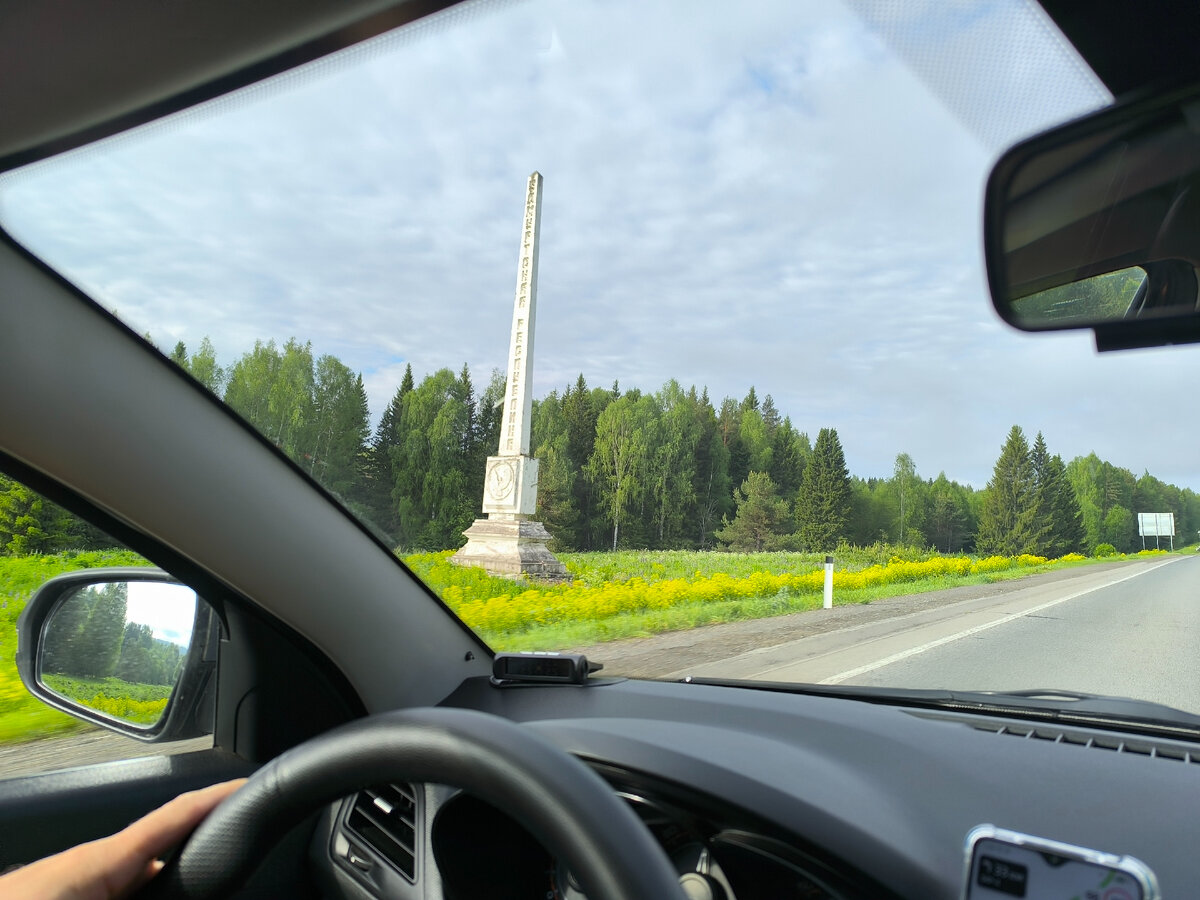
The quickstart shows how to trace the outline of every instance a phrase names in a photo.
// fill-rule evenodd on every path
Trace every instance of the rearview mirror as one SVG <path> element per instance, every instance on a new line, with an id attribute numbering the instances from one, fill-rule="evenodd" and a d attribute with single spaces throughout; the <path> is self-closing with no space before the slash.
<path id="1" fill-rule="evenodd" d="M 153 569 L 91 569 L 67 574 L 48 581 L 31 597 L 18 622 L 18 669 L 25 686 L 39 699 L 80 718 L 133 737 L 152 741 L 175 740 L 207 733 L 210 728 L 202 703 L 215 661 L 209 647 L 214 621 L 210 608 L 191 589 L 174 581 L 167 573 Z"/>
<path id="2" fill-rule="evenodd" d="M 1200 264 L 1200 87 L 1106 109 L 1021 143 L 1006 153 L 995 166 L 987 186 L 985 214 L 985 252 L 993 302 L 1002 319 L 1025 331 L 1093 328 L 1100 350 L 1200 340 L 1197 269 Z"/>

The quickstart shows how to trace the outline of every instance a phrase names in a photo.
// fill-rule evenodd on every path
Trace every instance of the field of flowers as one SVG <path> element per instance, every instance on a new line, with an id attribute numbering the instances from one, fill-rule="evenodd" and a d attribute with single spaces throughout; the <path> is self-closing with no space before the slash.
<path id="1" fill-rule="evenodd" d="M 58 693 L 76 700 L 100 712 L 142 725 L 152 725 L 160 719 L 166 706 L 171 690 L 171 686 L 131 683 L 112 677 L 96 680 L 88 680 L 48 674 L 43 676 L 46 685 Z"/>
<path id="2" fill-rule="evenodd" d="M 510 637 L 549 627 L 594 622 L 598 640 L 612 632 L 603 624 L 619 617 L 689 607 L 726 605 L 729 618 L 744 618 L 764 608 L 754 601 L 775 600 L 772 611 L 785 612 L 820 606 L 824 584 L 823 555 L 788 553 L 734 554 L 677 551 L 564 554 L 560 557 L 576 579 L 572 585 L 543 585 L 490 577 L 479 569 L 462 569 L 449 563 L 450 552 L 409 555 L 404 560 L 464 621 L 497 647 L 508 647 Z M 876 595 L 870 590 L 891 585 L 922 583 L 923 589 L 936 589 L 938 582 L 1024 570 L 1031 573 L 1052 563 L 1041 556 L 989 557 L 948 556 L 927 552 L 870 548 L 839 553 L 833 575 L 835 602 L 862 602 Z M 1082 562 L 1084 557 L 1072 553 L 1053 563 Z M 650 615 L 648 630 L 657 630 Z"/>

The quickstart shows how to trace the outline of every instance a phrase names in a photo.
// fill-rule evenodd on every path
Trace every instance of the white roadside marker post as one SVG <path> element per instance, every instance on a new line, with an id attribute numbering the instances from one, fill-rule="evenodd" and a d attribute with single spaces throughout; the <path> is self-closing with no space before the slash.
<path id="1" fill-rule="evenodd" d="M 834 557 L 828 554 L 825 559 L 824 570 L 824 609 L 831 609 L 833 605 L 833 579 Z"/>

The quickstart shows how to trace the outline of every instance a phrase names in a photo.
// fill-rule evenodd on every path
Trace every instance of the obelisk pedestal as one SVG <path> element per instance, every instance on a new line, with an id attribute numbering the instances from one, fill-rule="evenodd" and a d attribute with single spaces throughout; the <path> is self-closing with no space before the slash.
<path id="1" fill-rule="evenodd" d="M 537 580 L 555 582 L 571 582 L 572 576 L 548 548 L 547 543 L 552 537 L 541 522 L 526 520 L 501 520 L 486 518 L 477 520 L 464 532 L 469 542 L 450 559 L 454 564 L 484 568 L 490 575 L 516 578 L 524 576 Z"/>
<path id="2" fill-rule="evenodd" d="M 528 181 L 509 354 L 509 361 L 498 454 L 487 459 L 482 509 L 486 518 L 478 519 L 464 533 L 469 542 L 450 559 L 458 565 L 483 567 L 490 574 L 511 577 L 527 576 L 548 581 L 571 581 L 571 575 L 546 546 L 551 537 L 542 523 L 530 520 L 536 512 L 538 461 L 529 455 L 532 402 L 532 369 L 542 177 L 535 171 Z"/>

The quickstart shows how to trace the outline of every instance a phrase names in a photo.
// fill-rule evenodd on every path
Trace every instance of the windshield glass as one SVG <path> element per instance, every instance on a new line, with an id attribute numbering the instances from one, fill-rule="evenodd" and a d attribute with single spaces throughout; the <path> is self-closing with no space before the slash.
<path id="1" fill-rule="evenodd" d="M 1024 3 L 847 5 L 764 1 L 734 5 L 533 1 L 468 5 L 237 97 L 8 176 L 0 187 L 2 226 L 207 386 L 365 522 L 493 648 L 582 650 L 616 674 L 996 690 L 1059 688 L 1149 699 L 1200 712 L 1186 630 L 1182 551 L 1200 530 L 1195 426 L 1177 410 L 1195 363 L 1180 351 L 1097 356 L 1088 333 L 1026 337 L 1003 326 L 987 301 L 981 249 L 981 192 L 991 161 L 1012 141 L 1112 100 L 1039 10 Z M 1178 648 L 1178 657 L 1151 670 L 1140 662 Z"/>

